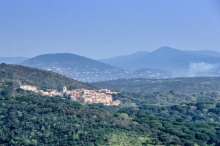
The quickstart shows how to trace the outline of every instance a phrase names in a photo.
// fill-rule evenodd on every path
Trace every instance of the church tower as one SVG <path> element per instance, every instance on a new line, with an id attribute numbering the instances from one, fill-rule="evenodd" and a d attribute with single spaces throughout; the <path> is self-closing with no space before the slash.
<path id="1" fill-rule="evenodd" d="M 67 87 L 65 85 L 63 88 L 63 92 L 64 94 L 67 90 Z"/>

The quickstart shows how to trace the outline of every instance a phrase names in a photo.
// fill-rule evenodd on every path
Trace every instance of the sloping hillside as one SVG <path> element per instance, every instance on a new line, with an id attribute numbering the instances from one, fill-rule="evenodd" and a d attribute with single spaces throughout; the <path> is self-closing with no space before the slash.
<path id="1" fill-rule="evenodd" d="M 60 53 L 58 54 L 47 54 L 38 56 L 25 61 L 20 64 L 22 65 L 49 70 L 62 74 L 81 81 L 88 82 L 104 80 L 114 79 L 126 77 L 127 73 L 125 70 L 119 69 L 103 63 L 84 57 L 72 54 L 66 53 Z"/>
<path id="2" fill-rule="evenodd" d="M 124 64 L 125 63 L 131 60 L 135 60 L 141 57 L 148 55 L 150 52 L 144 51 L 140 51 L 129 55 L 118 56 L 107 59 L 102 59 L 98 60 L 98 61 L 111 65 L 116 66 L 120 68 L 123 68 Z"/>
<path id="3" fill-rule="evenodd" d="M 1 64 L 0 65 L 0 79 L 5 79 L 14 80 L 18 82 L 18 83 L 25 84 L 35 85 L 40 88 L 43 89 L 56 89 L 60 90 L 64 87 L 62 86 L 67 86 L 68 89 L 84 88 L 89 89 L 94 89 L 94 87 L 88 84 L 80 82 L 62 75 L 49 71 L 43 70 L 27 67 L 22 66 L 18 65 L 8 65 L 3 63 Z"/>
<path id="4" fill-rule="evenodd" d="M 137 93 L 150 92 L 150 93 L 155 92 L 166 92 L 173 91 L 179 93 L 184 93 L 186 94 L 206 92 L 210 93 L 213 92 L 220 92 L 220 86 L 219 81 L 220 83 L 220 77 L 195 77 L 191 78 L 180 78 L 160 79 L 145 79 L 141 78 L 129 79 L 122 79 L 107 81 L 93 83 L 93 85 L 97 86 L 98 87 L 106 88 L 123 92 L 133 92 Z"/>
<path id="5" fill-rule="evenodd" d="M 129 146 L 152 145 L 220 145 L 219 135 L 220 123 L 202 121 L 205 119 L 201 119 L 202 112 L 208 109 L 203 109 L 212 106 L 209 112 L 215 112 L 217 116 L 219 109 L 219 104 L 215 105 L 209 103 L 207 104 L 196 104 L 195 106 L 199 107 L 198 114 L 192 110 L 188 109 L 190 116 L 201 118 L 197 121 L 193 122 L 186 121 L 180 117 L 186 107 L 178 106 L 167 107 L 143 106 L 138 109 L 137 107 L 131 108 L 123 108 L 119 110 L 117 107 L 104 107 L 98 104 L 94 105 L 83 105 L 77 102 L 61 99 L 57 97 L 50 97 L 38 95 L 33 92 L 27 92 L 23 90 L 14 88 L 13 82 L 1 81 L 6 79 L 1 78 L 0 83 L 0 128 L 0 145 L 75 145 L 79 146 L 92 145 L 124 145 Z M 161 117 L 160 112 L 156 113 L 156 110 L 163 112 L 169 117 L 168 110 L 172 114 L 172 118 L 162 118 Z M 153 115 L 159 114 L 158 117 Z M 176 112 L 177 110 L 181 112 Z"/>

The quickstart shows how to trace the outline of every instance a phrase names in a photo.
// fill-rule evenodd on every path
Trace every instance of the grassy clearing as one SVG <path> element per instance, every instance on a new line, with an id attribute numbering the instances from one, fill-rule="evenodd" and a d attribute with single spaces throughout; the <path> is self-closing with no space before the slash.
<path id="1" fill-rule="evenodd" d="M 142 145 L 150 142 L 152 140 L 148 137 L 150 136 L 138 136 L 137 133 L 126 132 L 118 131 L 116 132 L 118 133 L 113 133 L 111 136 L 110 141 L 109 139 L 108 145 L 115 146 L 142 146 Z"/>

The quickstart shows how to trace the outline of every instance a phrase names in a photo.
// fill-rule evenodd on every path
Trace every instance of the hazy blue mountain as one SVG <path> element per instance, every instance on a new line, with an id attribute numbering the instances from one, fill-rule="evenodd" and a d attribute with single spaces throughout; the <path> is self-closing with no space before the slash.
<path id="1" fill-rule="evenodd" d="M 202 50 L 198 51 L 188 51 L 186 52 L 194 53 L 200 55 L 208 56 L 213 57 L 220 57 L 220 52 L 209 50 Z"/>
<path id="2" fill-rule="evenodd" d="M 14 64 L 17 64 L 22 62 L 28 59 L 27 57 L 0 57 L 0 63 Z"/>
<path id="3" fill-rule="evenodd" d="M 128 70 L 132 70 L 133 71 L 138 70 L 142 68 L 150 68 L 163 70 L 162 68 L 158 67 L 157 66 L 157 65 L 161 66 L 162 64 L 163 68 L 165 68 L 170 64 L 170 60 L 172 62 L 174 58 L 172 57 L 178 57 L 182 55 L 189 54 L 189 53 L 171 48 L 169 47 L 164 47 L 157 49 L 157 50 L 150 53 L 149 52 L 145 53 L 141 52 L 137 52 L 138 55 L 135 55 L 135 57 L 129 57 L 133 55 L 129 55 L 128 57 L 129 59 L 121 61 L 122 60 L 117 60 L 117 56 L 116 58 L 104 59 L 99 61 L 104 62 L 113 66 L 114 66 Z M 164 65 L 163 61 L 166 61 L 165 67 Z M 123 57 L 126 58 L 126 56 Z"/>
<path id="4" fill-rule="evenodd" d="M 138 58 L 149 54 L 151 52 L 144 51 L 140 51 L 129 55 L 118 56 L 107 59 L 102 59 L 98 60 L 98 61 L 111 65 L 115 66 L 117 63 L 117 67 L 123 67 L 123 66 L 127 61 L 132 60 L 138 59 Z"/>
<path id="5" fill-rule="evenodd" d="M 35 57 L 27 60 L 21 63 L 21 65 L 49 70 L 68 76 L 81 81 L 88 82 L 98 81 L 114 79 L 120 78 L 124 78 L 127 76 L 128 72 L 124 70 L 116 68 L 111 66 L 82 56 L 66 53 L 59 53 L 57 54 L 46 54 Z"/>
<path id="6" fill-rule="evenodd" d="M 108 60 L 104 60 L 107 62 L 112 62 L 108 65 L 104 63 L 81 56 L 76 55 L 67 53 L 51 54 L 46 54 L 35 57 L 27 60 L 21 63 L 22 65 L 49 70 L 71 77 L 80 81 L 89 82 L 101 81 L 117 79 L 122 78 L 155 78 L 184 77 L 191 76 L 189 77 L 202 76 L 220 76 L 220 57 L 213 57 L 205 55 L 198 54 L 194 52 L 184 51 L 179 50 L 168 47 L 162 47 L 150 53 L 148 52 L 140 52 L 127 56 L 121 56 Z"/>
<path id="7" fill-rule="evenodd" d="M 135 78 L 139 77 L 148 78 L 164 78 L 171 77 L 167 74 L 164 74 L 164 71 L 145 69 L 137 71 L 131 72 L 133 71 L 128 71 L 111 66 L 100 62 L 95 60 L 90 59 L 85 57 L 67 53 L 61 53 L 59 54 L 46 54 L 35 57 L 27 60 L 21 63 L 21 65 L 49 70 L 54 72 L 59 73 L 80 81 L 89 82 L 101 81 L 117 79 L 122 78 Z"/>
<path id="8" fill-rule="evenodd" d="M 110 65 L 114 66 L 119 67 L 123 69 L 135 71 L 144 68 L 157 69 L 166 71 L 168 72 L 172 72 L 172 75 L 177 76 L 219 76 L 220 72 L 220 66 L 219 68 L 220 61 L 220 57 L 216 57 L 200 54 L 203 52 L 204 54 L 204 51 L 197 52 L 197 53 L 189 51 L 183 51 L 168 47 L 162 47 L 150 53 L 144 54 L 141 56 L 122 62 L 115 62 Z M 213 54 L 211 53 L 206 53 L 209 54 Z"/>

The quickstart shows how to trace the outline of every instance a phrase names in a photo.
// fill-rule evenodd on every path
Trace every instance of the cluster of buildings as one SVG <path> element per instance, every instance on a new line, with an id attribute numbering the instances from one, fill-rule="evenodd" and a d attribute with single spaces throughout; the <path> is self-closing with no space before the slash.
<path id="1" fill-rule="evenodd" d="M 67 89 L 64 85 L 62 93 L 57 91 L 58 90 L 50 89 L 46 90 L 48 91 L 38 90 L 36 86 L 26 85 L 21 85 L 20 88 L 25 90 L 29 90 L 34 92 L 44 94 L 42 95 L 54 96 L 58 95 L 63 97 L 67 99 L 76 100 L 78 100 L 87 103 L 101 103 L 108 106 L 113 105 L 118 106 L 120 103 L 120 101 L 118 100 L 113 101 L 112 96 L 112 94 L 117 94 L 117 92 L 113 92 L 107 89 L 93 90 L 88 90 L 83 88 L 79 89 L 71 90 L 67 90 Z"/>
<path id="2" fill-rule="evenodd" d="M 21 85 L 20 88 L 24 90 L 27 90 L 32 91 L 36 93 L 41 93 L 43 95 L 52 96 L 56 96 L 57 95 L 62 96 L 62 94 L 56 90 L 52 89 L 48 89 L 47 91 L 42 90 L 38 90 L 36 86 L 26 85 Z"/>
<path id="3" fill-rule="evenodd" d="M 88 103 L 102 103 L 107 106 L 112 105 L 118 106 L 120 103 L 120 101 L 118 100 L 113 101 L 112 98 L 112 94 L 117 94 L 117 92 L 113 92 L 107 89 L 95 90 L 80 89 L 77 89 L 68 91 L 66 87 L 64 85 L 63 92 L 63 97 L 74 100 L 79 100 Z"/>

